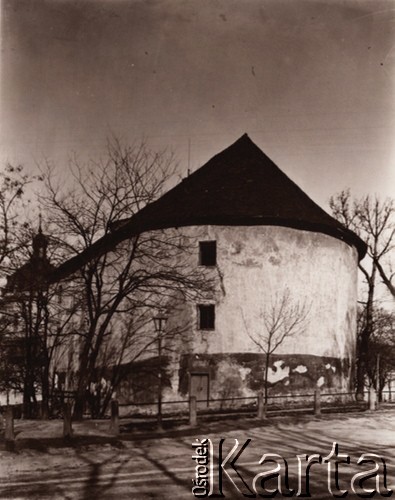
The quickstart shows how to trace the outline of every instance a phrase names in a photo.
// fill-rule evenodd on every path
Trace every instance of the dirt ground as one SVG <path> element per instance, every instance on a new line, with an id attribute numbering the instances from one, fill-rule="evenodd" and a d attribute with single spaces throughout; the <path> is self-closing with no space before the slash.
<path id="1" fill-rule="evenodd" d="M 296 455 L 318 453 L 325 455 L 330 453 L 333 442 L 338 442 L 340 451 L 350 454 L 354 472 L 356 461 L 362 453 L 375 453 L 385 458 L 388 470 L 387 487 L 395 490 L 394 462 L 395 458 L 395 408 L 388 408 L 373 412 L 325 415 L 318 419 L 307 415 L 296 418 L 275 418 L 263 423 L 255 419 L 226 420 L 201 423 L 197 428 L 192 429 L 187 426 L 159 433 L 136 429 L 116 437 L 111 434 L 108 421 L 88 421 L 73 424 L 74 438 L 69 444 L 62 440 L 62 422 L 58 420 L 44 421 L 15 421 L 15 430 L 17 435 L 15 452 L 5 451 L 4 442 L 0 443 L 0 499 L 98 499 L 193 498 L 191 487 L 195 464 L 192 459 L 192 443 L 197 438 L 209 437 L 215 443 L 224 438 L 229 443 L 251 439 L 251 443 L 240 460 L 240 467 L 247 475 L 255 470 L 262 453 L 277 453 L 293 462 Z M 322 477 L 314 478 L 315 490 L 313 498 L 331 498 Z M 228 484 L 226 498 L 245 498 L 232 484 Z"/>

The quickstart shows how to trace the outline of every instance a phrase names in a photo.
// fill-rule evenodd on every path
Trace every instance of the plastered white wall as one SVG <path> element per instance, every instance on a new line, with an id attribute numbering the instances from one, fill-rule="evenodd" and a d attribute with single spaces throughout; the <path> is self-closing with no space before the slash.
<path id="1" fill-rule="evenodd" d="M 276 226 L 200 226 L 180 229 L 189 236 L 198 234 L 196 241 L 196 264 L 198 266 L 199 240 L 217 240 L 217 266 L 209 270 L 216 283 L 216 291 L 206 302 L 216 302 L 216 326 L 214 331 L 200 331 L 197 327 L 197 304 L 188 304 L 191 317 L 191 342 L 184 346 L 183 350 L 204 353 L 227 353 L 260 352 L 245 330 L 255 337 L 263 330 L 262 316 L 273 301 L 273 296 L 281 296 L 288 288 L 291 300 L 309 309 L 303 333 L 286 339 L 276 352 L 280 354 L 309 354 L 342 358 L 351 358 L 355 353 L 357 289 L 357 252 L 355 248 L 340 240 L 324 234 Z"/>

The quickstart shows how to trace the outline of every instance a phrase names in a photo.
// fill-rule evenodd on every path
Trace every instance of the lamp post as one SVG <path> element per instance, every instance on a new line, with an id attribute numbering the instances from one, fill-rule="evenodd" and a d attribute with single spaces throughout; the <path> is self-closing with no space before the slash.
<path id="1" fill-rule="evenodd" d="M 162 337 L 166 327 L 167 317 L 162 314 L 153 318 L 158 341 L 158 362 L 159 366 L 158 377 L 158 404 L 157 425 L 159 430 L 163 430 L 162 421 L 162 358 L 161 360 L 162 353 Z"/>

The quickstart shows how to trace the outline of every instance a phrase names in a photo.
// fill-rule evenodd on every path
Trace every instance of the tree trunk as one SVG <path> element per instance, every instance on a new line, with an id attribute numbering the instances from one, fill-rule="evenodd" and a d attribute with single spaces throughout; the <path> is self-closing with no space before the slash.
<path id="1" fill-rule="evenodd" d="M 73 416 L 74 420 L 82 420 L 85 409 L 86 399 L 86 384 L 85 380 L 80 379 L 79 382 L 76 393 L 75 398 L 75 403 L 74 407 Z"/>
<path id="2" fill-rule="evenodd" d="M 266 413 L 268 398 L 268 373 L 270 358 L 270 353 L 266 353 L 265 365 L 264 384 L 264 407 Z"/>
<path id="3" fill-rule="evenodd" d="M 25 419 L 29 419 L 33 418 L 34 414 L 33 409 L 33 402 L 35 399 L 35 392 L 34 388 L 32 374 L 28 373 L 24 380 L 23 395 L 23 416 Z"/>
<path id="4" fill-rule="evenodd" d="M 357 401 L 363 401 L 364 397 L 365 383 L 366 372 L 369 342 L 373 329 L 373 315 L 374 295 L 375 287 L 376 267 L 374 264 L 372 270 L 368 283 L 368 296 L 366 306 L 366 313 L 365 326 L 361 332 L 358 347 L 357 375 L 356 386 L 356 397 Z"/>
<path id="5" fill-rule="evenodd" d="M 356 397 L 357 401 L 364 401 L 365 380 L 366 366 L 365 362 L 367 354 L 366 338 L 361 336 L 361 339 L 359 343 L 358 350 L 357 366 L 356 375 Z"/>
<path id="6" fill-rule="evenodd" d="M 49 418 L 49 382 L 49 367 L 47 363 L 46 363 L 44 368 L 43 369 L 41 384 L 42 386 L 42 393 L 41 414 L 41 418 L 45 420 Z"/>
<path id="7" fill-rule="evenodd" d="M 87 389 L 90 385 L 90 381 L 89 358 L 89 353 L 92 340 L 94 333 L 91 328 L 88 334 L 88 337 L 84 344 L 82 352 L 80 353 L 79 362 L 79 367 L 77 375 L 77 386 L 75 398 L 75 402 L 73 414 L 73 418 L 76 420 L 82 420 L 85 409 L 86 403 Z"/>

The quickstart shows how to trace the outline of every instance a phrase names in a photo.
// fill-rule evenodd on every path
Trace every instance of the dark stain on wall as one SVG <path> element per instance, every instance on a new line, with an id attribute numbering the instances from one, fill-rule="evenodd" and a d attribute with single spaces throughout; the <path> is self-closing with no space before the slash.
<path id="1" fill-rule="evenodd" d="M 159 382 L 159 362 L 158 358 L 152 358 L 143 361 L 125 364 L 121 367 L 122 371 L 121 376 L 121 382 L 117 390 L 117 397 L 121 403 L 148 403 L 157 401 Z M 168 357 L 162 355 L 162 390 L 170 386 L 170 363 Z"/>
<path id="2" fill-rule="evenodd" d="M 258 353 L 240 353 L 238 354 L 185 354 L 180 356 L 179 361 L 173 362 L 167 357 L 162 358 L 162 389 L 171 388 L 171 374 L 178 370 L 180 399 L 187 399 L 189 395 L 190 373 L 208 374 L 210 387 L 210 399 L 251 396 L 264 388 L 265 355 Z M 299 354 L 288 355 L 272 354 L 270 362 L 271 373 L 275 381 L 269 384 L 269 395 L 279 395 L 311 393 L 317 385 L 317 380 L 322 379 L 322 390 L 330 392 L 339 392 L 344 389 L 344 381 L 351 381 L 353 374 L 353 369 L 348 359 Z M 123 365 L 122 381 L 117 391 L 119 402 L 150 403 L 157 401 L 159 364 L 157 357 L 139 362 Z"/>
<path id="3" fill-rule="evenodd" d="M 220 397 L 224 390 L 218 383 L 224 384 L 224 377 L 219 375 L 222 368 L 232 380 L 232 385 L 234 389 L 234 397 L 240 396 L 240 387 L 256 392 L 262 389 L 264 384 L 265 355 L 254 353 L 241 353 L 239 354 L 211 354 L 185 355 L 181 356 L 179 368 L 179 391 L 182 396 L 188 396 L 189 388 L 189 374 L 195 372 L 208 373 L 210 378 L 210 393 L 214 396 Z M 344 381 L 350 378 L 351 368 L 349 360 L 332 357 L 324 357 L 300 354 L 287 355 L 273 354 L 270 360 L 270 366 L 274 380 L 278 374 L 280 379 L 269 385 L 271 394 L 285 394 L 302 392 L 316 388 L 318 380 L 324 381 L 321 388 L 334 391 L 344 388 Z M 229 386 L 226 391 L 229 398 Z"/>

